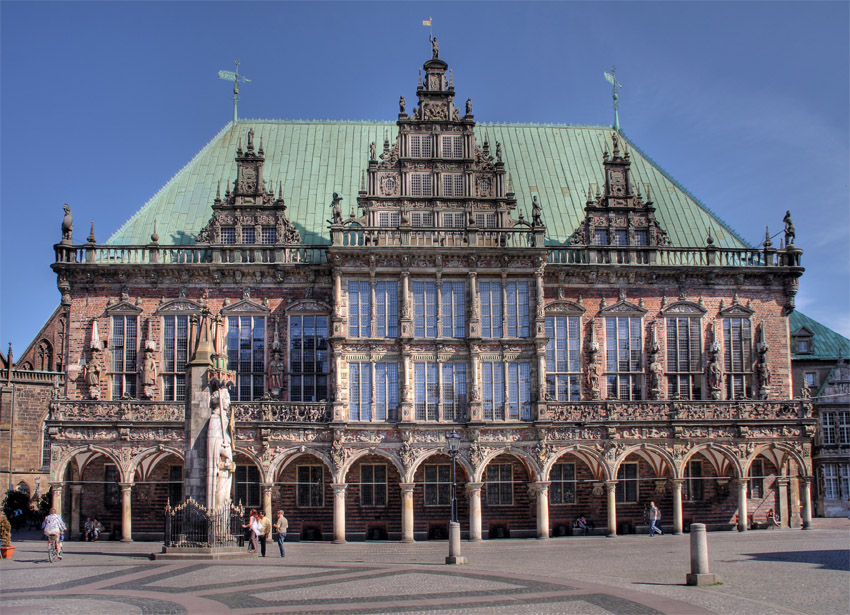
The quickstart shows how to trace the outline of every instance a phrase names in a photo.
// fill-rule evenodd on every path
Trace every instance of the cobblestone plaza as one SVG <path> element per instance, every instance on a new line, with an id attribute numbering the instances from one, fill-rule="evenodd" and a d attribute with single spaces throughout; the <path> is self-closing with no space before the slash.
<path id="1" fill-rule="evenodd" d="M 809 613 L 823 615 L 846 613 L 850 604 L 848 533 L 847 519 L 817 520 L 812 531 L 713 532 L 709 537 L 711 570 L 723 579 L 722 585 L 695 588 L 684 585 L 689 563 L 688 536 L 580 537 L 463 543 L 469 566 L 445 566 L 446 542 L 415 543 L 362 542 L 339 545 L 307 542 L 287 544 L 287 558 L 281 559 L 270 550 L 266 559 L 213 562 L 193 561 L 160 563 L 148 560 L 150 552 L 159 548 L 158 543 L 67 543 L 66 558 L 52 565 L 46 561 L 43 541 L 18 539 L 15 560 L 3 560 L 0 608 L 5 615 L 43 612 L 100 614 L 127 613 L 495 613 Z"/>

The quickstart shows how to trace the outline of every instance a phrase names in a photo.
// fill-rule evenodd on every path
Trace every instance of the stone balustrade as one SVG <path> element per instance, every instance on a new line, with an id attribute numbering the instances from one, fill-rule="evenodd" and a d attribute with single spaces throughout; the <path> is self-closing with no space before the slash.
<path id="1" fill-rule="evenodd" d="M 618 402 L 611 401 L 563 403 L 557 402 L 546 402 L 545 406 L 552 421 L 559 422 L 658 421 L 753 420 L 768 420 L 809 418 L 811 414 L 811 404 L 796 400 L 784 401 L 761 400 L 733 401 L 667 401 Z"/>
<path id="2" fill-rule="evenodd" d="M 233 402 L 232 407 L 237 422 L 275 422 L 322 423 L 331 421 L 331 406 L 326 403 L 311 403 L 264 401 L 255 402 Z"/>
<path id="3" fill-rule="evenodd" d="M 321 264 L 326 262 L 325 246 L 303 245 L 294 246 L 256 245 L 211 246 L 202 244 L 193 245 L 167 246 L 151 245 L 101 246 L 90 244 L 76 246 L 57 244 L 55 248 L 57 264 L 122 265 L 184 265 L 222 263 L 303 264 Z"/>
<path id="4" fill-rule="evenodd" d="M 104 401 L 76 401 L 57 399 L 50 402 L 50 419 L 56 421 L 87 421 L 91 422 L 104 421 L 163 422 L 183 422 L 185 418 L 185 404 L 181 402 L 167 402 L 128 400 Z"/>

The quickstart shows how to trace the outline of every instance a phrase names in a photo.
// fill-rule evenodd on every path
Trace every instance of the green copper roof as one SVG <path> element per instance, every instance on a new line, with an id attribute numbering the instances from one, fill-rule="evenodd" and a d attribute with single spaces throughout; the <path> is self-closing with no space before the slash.
<path id="1" fill-rule="evenodd" d="M 108 244 L 139 245 L 149 244 L 155 217 L 161 244 L 192 244 L 195 236 L 208 221 L 219 180 L 223 190 L 236 178 L 235 156 L 240 137 L 245 145 L 248 129 L 255 129 L 255 143 L 262 139 L 266 159 L 264 175 L 277 194 L 277 181 L 282 181 L 288 216 L 299 231 L 305 244 L 329 244 L 327 225 L 333 191 L 344 195 L 343 214 L 355 205 L 362 171 L 368 166 L 369 143 L 375 141 L 380 149 L 387 132 L 392 143 L 398 131 L 395 122 L 349 122 L 239 120 L 237 124 L 230 123 L 108 240 Z M 501 141 L 506 169 L 511 176 L 519 207 L 530 220 L 532 196 L 536 194 L 544 210 L 543 221 L 547 228 L 547 245 L 564 245 L 583 218 L 588 185 L 603 183 L 602 153 L 611 148 L 610 127 L 524 124 L 478 124 L 475 129 L 479 144 L 488 136 L 492 148 Z M 710 231 L 717 247 L 748 247 L 745 241 L 625 138 L 631 155 L 633 180 L 645 195 L 645 185 L 649 184 L 657 218 L 675 247 L 703 247 Z"/>
<path id="2" fill-rule="evenodd" d="M 813 346 L 813 352 L 805 354 L 796 354 L 796 345 L 792 343 L 792 359 L 805 360 L 837 360 L 841 357 L 850 359 L 850 340 L 796 310 L 789 315 L 789 330 L 792 337 L 803 327 L 812 334 Z"/>

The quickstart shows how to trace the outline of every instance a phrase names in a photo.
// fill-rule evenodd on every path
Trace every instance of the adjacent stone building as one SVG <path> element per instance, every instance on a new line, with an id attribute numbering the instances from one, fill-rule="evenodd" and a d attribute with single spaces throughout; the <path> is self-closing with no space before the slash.
<path id="1" fill-rule="evenodd" d="M 471 539 L 564 535 L 582 513 L 607 535 L 629 532 L 644 524 L 650 499 L 659 504 L 670 529 L 680 532 L 692 521 L 743 531 L 775 509 L 786 526 L 809 523 L 814 421 L 809 400 L 794 399 L 788 321 L 802 268 L 789 217 L 784 245 L 751 247 L 619 133 L 607 127 L 477 124 L 470 99 L 457 108 L 452 73 L 436 51 L 421 69 L 412 109 L 402 96 L 396 123 L 238 121 L 229 125 L 105 243 L 76 241 L 68 207 L 54 265 L 62 303 L 47 327 L 62 334 L 52 365 L 65 376 L 50 406 L 50 485 L 73 528 L 91 514 L 126 539 L 160 536 L 164 508 L 200 486 L 187 458 L 195 401 L 209 393 L 207 377 L 186 377 L 191 361 L 231 381 L 236 470 L 232 498 L 250 507 L 286 510 L 293 538 L 425 540 L 446 535 L 453 486 L 446 437 L 453 429 L 461 435 L 456 491 L 464 534 Z"/>
<path id="2" fill-rule="evenodd" d="M 815 405 L 815 414 L 818 420 L 818 427 L 813 456 L 814 474 L 817 478 L 815 494 L 815 510 L 819 517 L 845 517 L 850 515 L 850 363 L 850 340 L 799 312 L 794 311 L 789 318 L 789 325 L 792 338 L 792 361 L 796 396 L 804 398 L 811 398 Z"/>

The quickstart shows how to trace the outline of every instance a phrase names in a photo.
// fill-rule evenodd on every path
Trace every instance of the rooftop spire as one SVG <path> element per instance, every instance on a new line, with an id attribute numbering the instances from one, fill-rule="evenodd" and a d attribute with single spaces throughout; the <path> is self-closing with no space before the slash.
<path id="1" fill-rule="evenodd" d="M 604 74 L 605 78 L 612 86 L 612 94 L 614 113 L 614 128 L 616 131 L 620 130 L 618 111 L 618 94 L 617 89 L 623 86 L 616 79 L 616 68 L 612 65 L 611 73 L 605 72 Z"/>
<path id="2" fill-rule="evenodd" d="M 236 72 L 220 70 L 218 74 L 218 78 L 223 80 L 234 81 L 234 91 L 233 89 L 234 96 L 233 119 L 234 124 L 238 122 L 238 114 L 237 110 L 239 97 L 239 83 L 240 79 L 244 83 L 250 82 L 251 80 L 244 77 L 240 77 L 238 72 L 240 62 L 237 58 L 235 62 L 236 66 Z"/>

